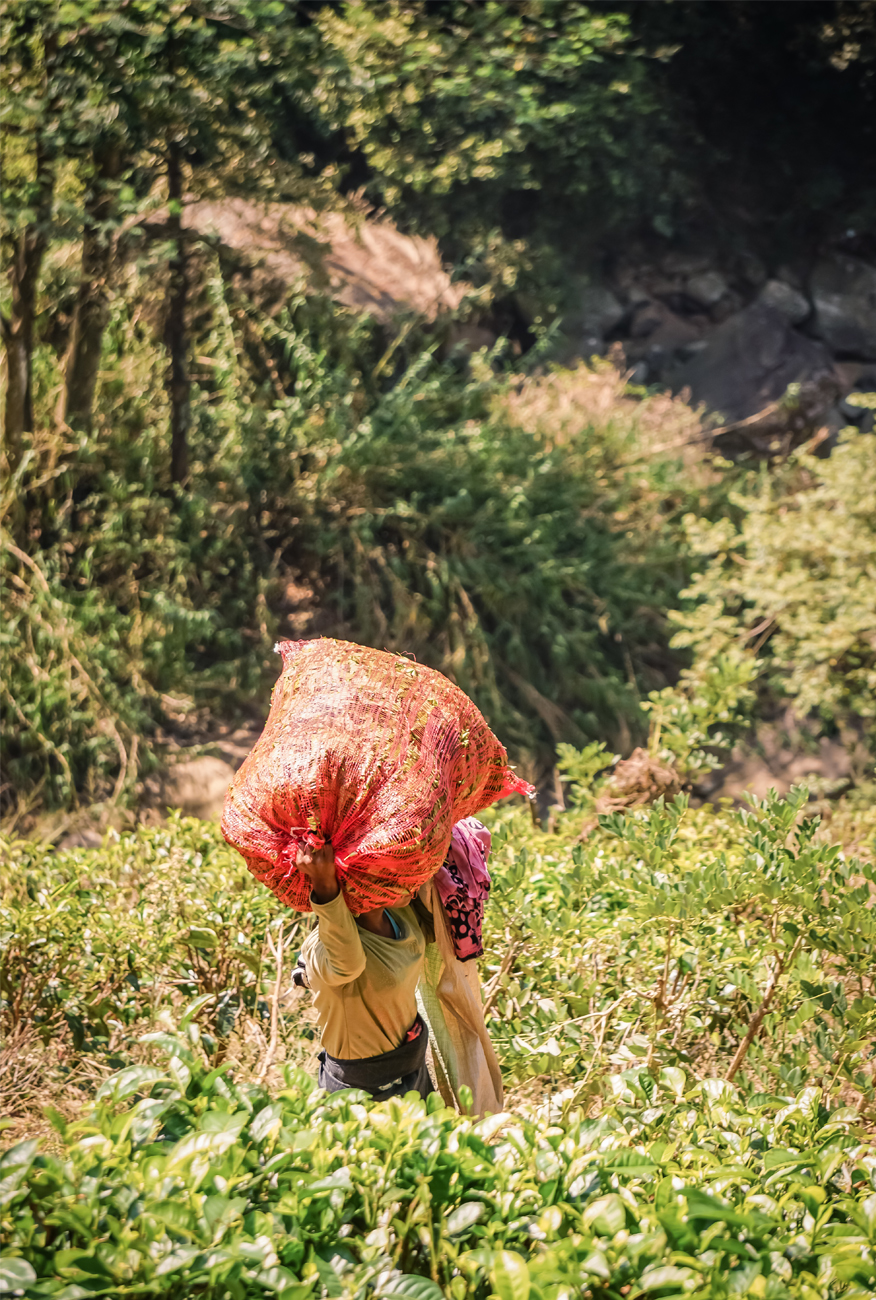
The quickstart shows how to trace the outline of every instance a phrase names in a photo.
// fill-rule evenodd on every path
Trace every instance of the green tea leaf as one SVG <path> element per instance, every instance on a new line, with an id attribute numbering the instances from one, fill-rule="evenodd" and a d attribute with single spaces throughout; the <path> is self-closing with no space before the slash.
<path id="1" fill-rule="evenodd" d="M 426 1277 L 410 1275 L 405 1275 L 394 1280 L 378 1293 L 383 1296 L 402 1296 L 410 1300 L 445 1300 L 445 1294 L 435 1282 Z"/>
<path id="2" fill-rule="evenodd" d="M 486 1208 L 482 1202 L 468 1202 L 459 1206 L 448 1215 L 445 1225 L 447 1231 L 450 1236 L 461 1234 L 484 1217 Z"/>
<path id="3" fill-rule="evenodd" d="M 12 1290 L 23 1289 L 36 1281 L 36 1274 L 30 1263 L 20 1258 L 7 1256 L 0 1259 L 0 1284 L 7 1289 Z"/>
<path id="4" fill-rule="evenodd" d="M 670 1265 L 663 1265 L 647 1269 L 642 1275 L 639 1281 L 638 1290 L 644 1293 L 660 1290 L 670 1286 L 686 1289 L 698 1280 L 697 1274 L 689 1268 L 682 1268 Z"/>
<path id="5" fill-rule="evenodd" d="M 517 1252 L 501 1250 L 494 1253 L 490 1269 L 490 1280 L 494 1293 L 502 1300 L 528 1300 L 531 1287 L 529 1272 L 526 1262 Z"/>
<path id="6" fill-rule="evenodd" d="M 612 1237 L 624 1228 L 626 1221 L 626 1209 L 621 1197 L 613 1193 L 599 1198 L 585 1207 L 582 1217 L 585 1225 L 599 1235 Z"/>
<path id="7" fill-rule="evenodd" d="M 96 1097 L 98 1101 L 105 1099 L 117 1103 L 137 1092 L 147 1090 L 156 1082 L 167 1077 L 166 1073 L 153 1067 L 145 1066 L 131 1066 L 110 1077 L 97 1090 Z"/>

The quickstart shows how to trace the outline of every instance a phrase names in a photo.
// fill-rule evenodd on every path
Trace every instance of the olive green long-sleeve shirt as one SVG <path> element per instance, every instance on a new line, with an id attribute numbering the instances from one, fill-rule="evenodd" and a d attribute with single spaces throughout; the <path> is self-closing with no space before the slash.
<path id="1" fill-rule="evenodd" d="M 301 953 L 319 1020 L 323 1047 L 330 1056 L 343 1060 L 358 1060 L 394 1050 L 400 1045 L 417 1016 L 416 988 L 424 968 L 425 939 L 412 907 L 387 909 L 401 932 L 400 938 L 384 938 L 358 926 L 341 893 L 329 903 L 312 905 L 319 924 L 306 940 Z"/>

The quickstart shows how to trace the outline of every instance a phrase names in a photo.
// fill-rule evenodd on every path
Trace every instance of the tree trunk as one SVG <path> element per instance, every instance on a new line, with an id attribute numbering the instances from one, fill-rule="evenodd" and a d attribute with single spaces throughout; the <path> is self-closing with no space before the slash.
<path id="1" fill-rule="evenodd" d="M 27 338 L 31 331 L 25 318 L 15 314 L 14 309 L 12 316 L 2 321 L 6 368 L 6 396 L 4 410 L 4 448 L 7 471 L 12 474 L 20 462 L 22 451 L 22 436 L 32 422 L 32 410 L 29 398 L 29 364 L 30 358 Z M 15 297 L 15 275 L 13 271 L 13 302 Z"/>
<path id="2" fill-rule="evenodd" d="M 6 361 L 7 381 L 4 414 L 4 447 L 8 472 L 13 472 L 21 460 L 23 434 L 33 429 L 34 421 L 32 382 L 33 339 L 40 271 L 48 240 L 48 226 L 51 216 L 54 181 L 53 169 L 41 141 L 37 143 L 36 168 L 37 191 L 36 220 L 28 225 L 18 238 L 10 269 L 11 303 L 10 316 L 0 321 Z"/>
<path id="3" fill-rule="evenodd" d="M 190 382 L 187 366 L 186 320 L 188 287 L 186 243 L 182 232 L 182 212 L 183 182 L 180 144 L 171 139 L 168 151 L 169 230 L 175 242 L 174 255 L 170 263 L 170 277 L 166 339 L 170 360 L 168 387 L 171 411 L 171 478 L 174 483 L 183 484 L 188 480 L 188 436 L 190 421 Z"/>
<path id="4" fill-rule="evenodd" d="M 95 152 L 95 171 L 86 198 L 86 216 L 81 259 L 81 277 L 75 308 L 72 341 L 66 376 L 65 419 L 68 424 L 88 430 L 92 425 L 94 400 L 100 364 L 103 334 L 109 317 L 109 297 L 114 266 L 115 234 L 108 227 L 116 208 L 115 182 L 121 170 L 121 152 L 116 145 Z"/>

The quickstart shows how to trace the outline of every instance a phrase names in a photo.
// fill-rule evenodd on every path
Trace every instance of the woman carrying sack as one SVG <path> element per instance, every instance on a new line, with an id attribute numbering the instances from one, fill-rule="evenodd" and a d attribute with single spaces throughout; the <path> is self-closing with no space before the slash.
<path id="1" fill-rule="evenodd" d="M 311 881 L 311 903 L 318 924 L 303 946 L 294 982 L 313 991 L 322 1039 L 318 1084 L 328 1091 L 359 1087 L 378 1099 L 400 1096 L 412 1090 L 424 1097 L 434 1091 L 433 1077 L 446 1104 L 461 1109 L 461 1088 L 470 1089 L 474 1114 L 501 1111 L 503 1102 L 501 1072 L 485 1026 L 478 975 L 472 959 L 482 954 L 481 925 L 490 883 L 486 862 L 490 844 L 489 831 L 472 817 L 453 828 L 450 851 L 438 875 L 421 888 L 415 900 L 353 916 L 341 895 L 331 848 L 299 850 L 297 864 Z"/>
<path id="2" fill-rule="evenodd" d="M 300 981 L 313 992 L 321 1033 L 319 1085 L 329 1092 L 358 1087 L 378 1099 L 402 1096 L 412 1090 L 424 1097 L 434 1091 L 426 1064 L 428 1030 L 417 1009 L 416 989 L 423 972 L 426 941 L 418 919 L 409 905 L 374 909 L 353 917 L 340 890 L 331 845 L 315 850 L 299 849 L 297 864 L 312 882 L 311 903 L 318 925 L 305 942 L 299 959 Z"/>

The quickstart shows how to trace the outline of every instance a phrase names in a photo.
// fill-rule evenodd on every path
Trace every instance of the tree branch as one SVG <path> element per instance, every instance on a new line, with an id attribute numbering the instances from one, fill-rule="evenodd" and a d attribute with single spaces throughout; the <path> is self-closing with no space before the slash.
<path id="1" fill-rule="evenodd" d="M 792 948 L 784 959 L 777 954 L 773 971 L 769 978 L 762 1002 L 750 1021 L 748 1029 L 737 1050 L 725 1077 L 728 1082 L 732 1081 L 758 1032 L 771 1004 L 779 980 L 784 972 L 791 967 L 802 943 L 802 936 L 798 936 Z"/>
<path id="2" fill-rule="evenodd" d="M 280 920 L 276 947 L 271 941 L 270 934 L 268 934 L 268 945 L 276 962 L 276 978 L 271 1002 L 270 1035 L 268 1047 L 256 1077 L 256 1083 L 262 1084 L 276 1056 L 279 1033 L 279 1005 L 282 989 L 283 954 L 284 950 L 284 921 Z"/>

